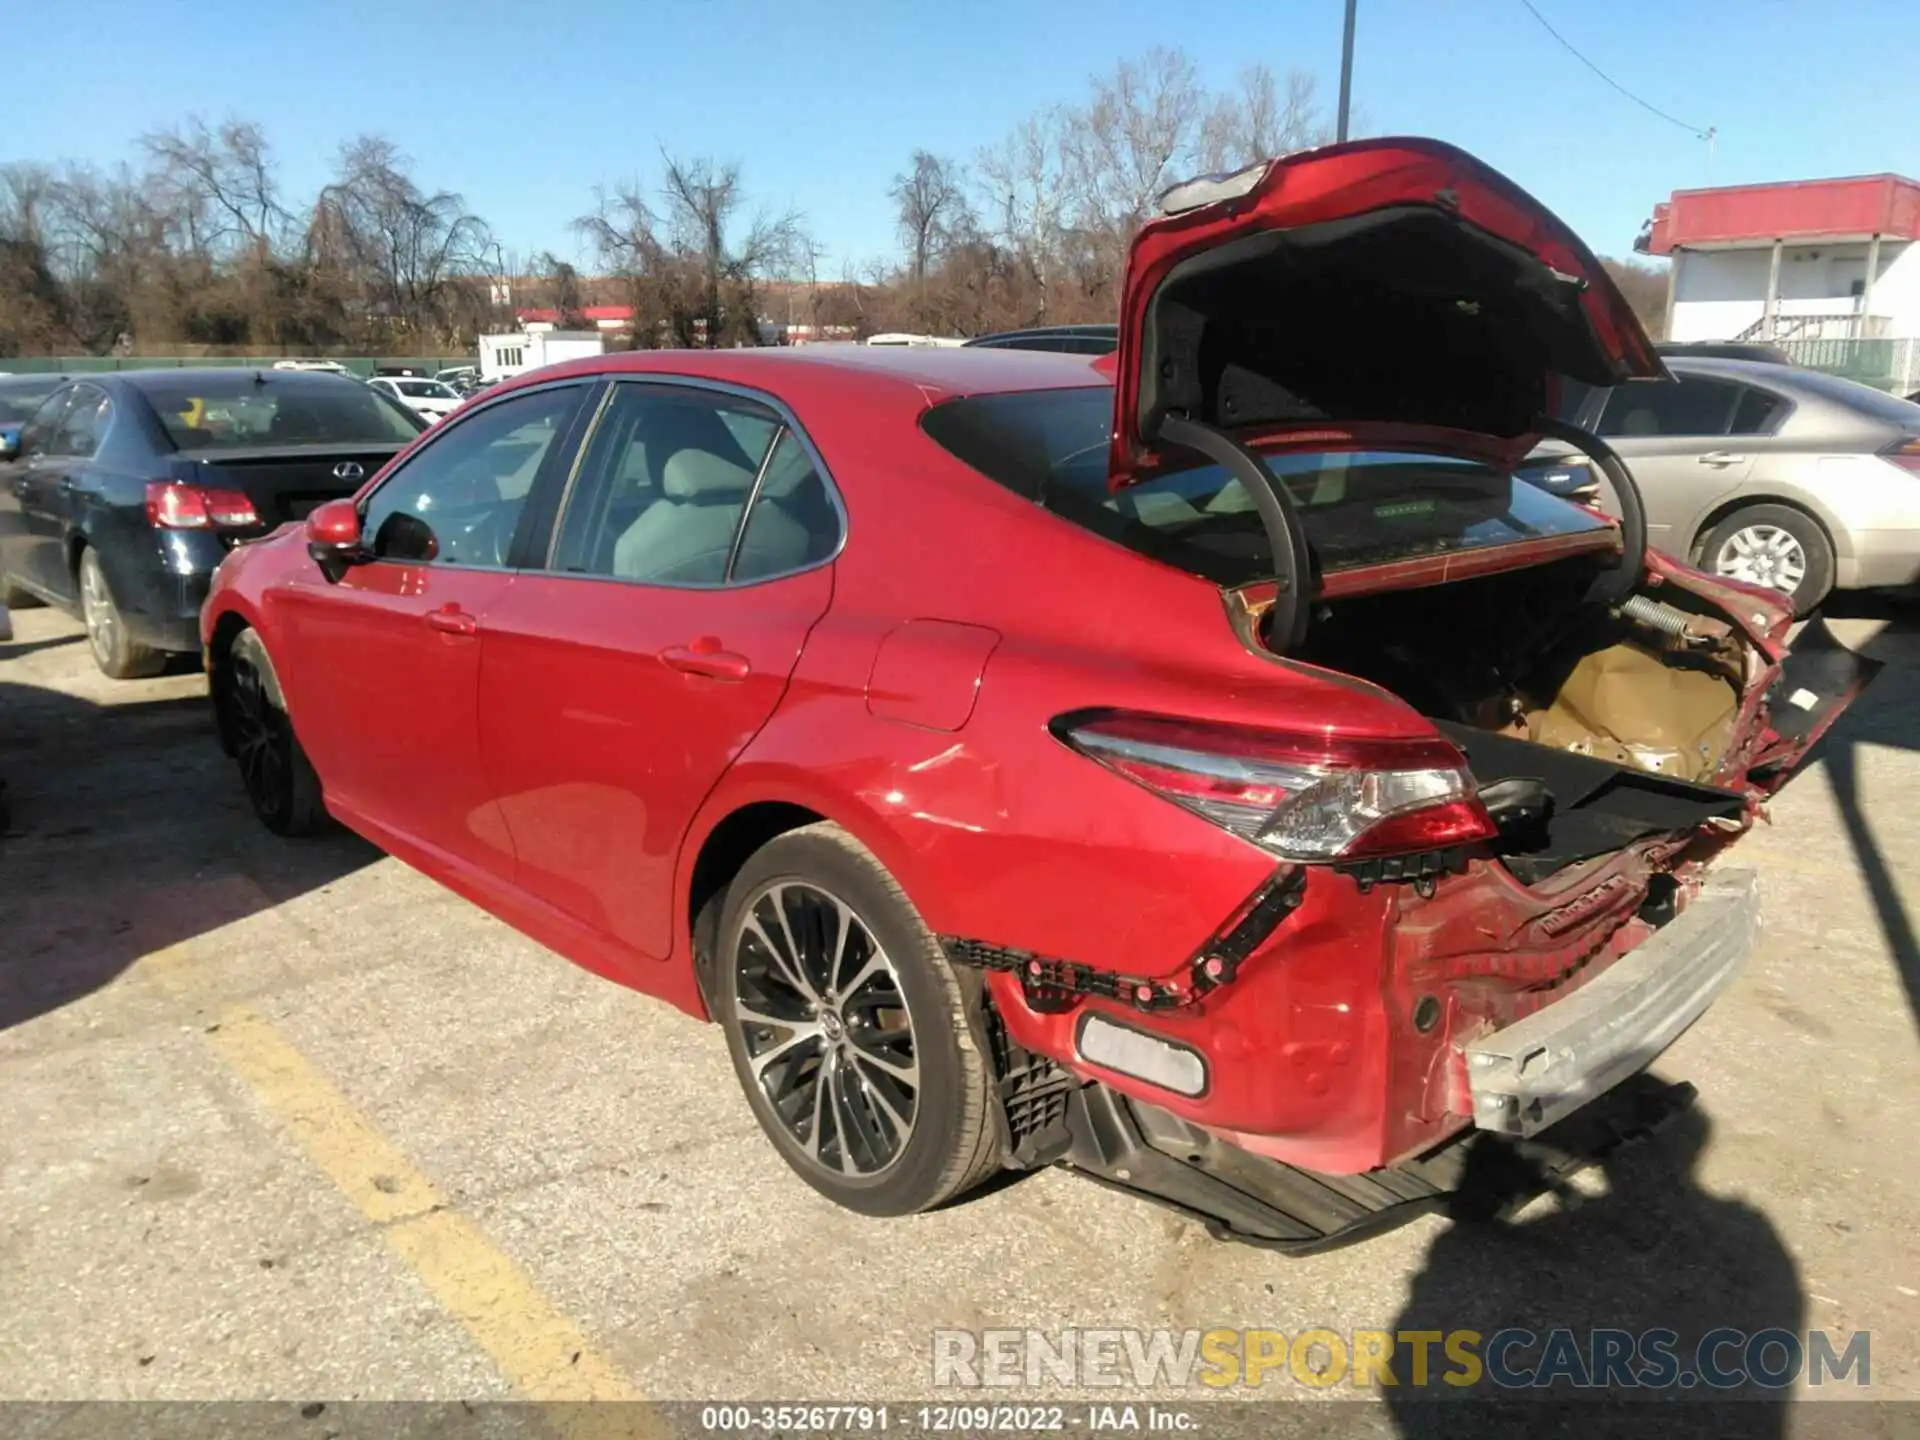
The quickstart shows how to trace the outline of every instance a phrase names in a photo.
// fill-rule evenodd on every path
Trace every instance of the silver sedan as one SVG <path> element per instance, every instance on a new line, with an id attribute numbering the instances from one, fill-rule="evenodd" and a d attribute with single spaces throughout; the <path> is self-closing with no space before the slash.
<path id="1" fill-rule="evenodd" d="M 1670 355 L 1667 362 L 1675 381 L 1645 381 L 1587 394 L 1579 403 L 1576 420 L 1608 440 L 1627 463 L 1644 495 L 1651 545 L 1712 572 L 1791 593 L 1803 614 L 1835 589 L 1909 586 L 1920 581 L 1920 405 L 1855 382 L 1794 366 Z"/>

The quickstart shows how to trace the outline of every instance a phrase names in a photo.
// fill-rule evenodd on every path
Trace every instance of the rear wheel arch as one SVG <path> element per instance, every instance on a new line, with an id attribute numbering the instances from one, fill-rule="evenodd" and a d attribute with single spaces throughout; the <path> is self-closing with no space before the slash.
<path id="1" fill-rule="evenodd" d="M 781 835 L 811 825 L 831 822 L 868 850 L 910 897 L 916 889 L 911 858 L 881 818 L 847 799 L 811 794 L 807 786 L 768 784 L 713 797 L 690 833 L 678 915 L 685 928 L 687 952 L 703 999 L 711 1016 L 713 945 L 730 884 L 753 854 Z M 675 935 L 676 949 L 683 938 Z"/>

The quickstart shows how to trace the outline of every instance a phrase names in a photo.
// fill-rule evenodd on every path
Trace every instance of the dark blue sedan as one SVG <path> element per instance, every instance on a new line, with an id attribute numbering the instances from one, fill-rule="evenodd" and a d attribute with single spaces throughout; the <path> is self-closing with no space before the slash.
<path id="1" fill-rule="evenodd" d="M 320 502 L 348 495 L 426 427 L 412 412 L 349 377 L 321 372 L 190 368 L 69 377 L 38 405 L 0 465 L 0 603 L 15 606 L 38 599 L 83 618 L 96 662 L 107 675 L 123 679 L 157 672 L 168 653 L 198 651 L 197 619 L 213 572 L 232 545 L 303 517 Z"/>

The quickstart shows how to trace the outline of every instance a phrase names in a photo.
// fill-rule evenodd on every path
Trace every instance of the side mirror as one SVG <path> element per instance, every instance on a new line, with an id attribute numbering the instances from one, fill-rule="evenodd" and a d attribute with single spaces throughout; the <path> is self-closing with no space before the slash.
<path id="1" fill-rule="evenodd" d="M 305 530 L 309 553 L 329 581 L 336 584 L 349 566 L 365 563 L 373 558 L 362 541 L 360 516 L 353 499 L 336 499 L 316 507 L 306 519 Z"/>

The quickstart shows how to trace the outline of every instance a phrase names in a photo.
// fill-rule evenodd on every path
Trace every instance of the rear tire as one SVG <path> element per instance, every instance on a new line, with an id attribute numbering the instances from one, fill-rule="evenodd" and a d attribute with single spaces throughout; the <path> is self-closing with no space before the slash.
<path id="1" fill-rule="evenodd" d="M 902 1215 L 934 1208 L 966 1192 L 999 1167 L 1004 1153 L 987 1064 L 973 1020 L 981 1003 L 976 976 L 957 974 L 898 884 L 866 848 L 836 825 L 820 823 L 785 833 L 752 854 L 728 888 L 716 953 L 717 1010 L 741 1084 L 757 1119 L 777 1150 L 807 1183 L 845 1208 L 871 1215 Z"/>
<path id="2" fill-rule="evenodd" d="M 269 830 L 286 837 L 312 835 L 328 824 L 319 779 L 294 732 L 272 662 L 256 632 L 248 628 L 235 637 L 224 665 L 218 693 L 223 731 L 232 742 L 242 781 L 254 813 Z"/>
<path id="3" fill-rule="evenodd" d="M 166 654 L 132 639 L 95 550 L 90 546 L 82 550 L 76 572 L 82 610 L 91 652 L 99 669 L 112 679 L 143 678 L 158 674 L 165 665 Z"/>
<path id="4" fill-rule="evenodd" d="M 1701 565 L 1707 572 L 1780 590 L 1790 596 L 1796 615 L 1807 615 L 1824 600 L 1833 587 L 1835 564 L 1832 546 L 1820 524 L 1804 512 L 1787 506 L 1762 504 L 1743 508 L 1723 518 L 1708 534 L 1701 546 Z"/>

